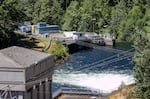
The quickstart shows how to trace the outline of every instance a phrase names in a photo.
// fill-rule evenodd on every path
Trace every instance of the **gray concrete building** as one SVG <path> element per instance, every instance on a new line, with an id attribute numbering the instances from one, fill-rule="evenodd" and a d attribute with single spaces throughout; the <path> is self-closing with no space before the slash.
<path id="1" fill-rule="evenodd" d="M 53 55 L 41 52 L 35 51 L 28 49 L 14 46 L 12 47 L 11 47 L 0 50 L 0 98 L 9 99 L 52 99 L 51 87 L 52 79 L 52 75 L 54 66 Z"/>

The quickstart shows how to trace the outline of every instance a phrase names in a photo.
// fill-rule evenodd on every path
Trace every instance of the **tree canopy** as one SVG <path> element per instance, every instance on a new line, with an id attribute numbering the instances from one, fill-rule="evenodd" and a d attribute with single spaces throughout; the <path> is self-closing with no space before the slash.
<path id="1" fill-rule="evenodd" d="M 80 31 L 84 31 L 100 33 L 110 33 L 118 38 L 118 40 L 125 41 L 131 41 L 132 43 L 131 37 L 135 28 L 136 27 L 137 27 L 143 30 L 148 34 L 150 34 L 150 20 L 149 16 L 150 12 L 150 1 L 148 0 L 1 0 L 0 3 L 0 19 L 1 27 L 9 29 L 9 30 L 14 29 L 16 24 L 22 21 L 30 21 L 34 23 L 40 22 L 43 21 L 48 23 L 49 24 L 56 24 L 61 26 L 62 30 L 66 30 L 73 31 L 73 30 Z"/>
<path id="2" fill-rule="evenodd" d="M 0 44 L 1 44 L 0 48 L 1 48 L 5 47 L 9 45 L 9 40 L 11 39 L 8 39 L 12 36 L 12 32 L 18 24 L 16 24 L 24 20 L 25 16 L 26 16 L 22 10 L 18 8 L 21 6 L 19 6 L 19 2 L 16 0 L 1 0 L 0 3 Z"/>
<path id="3" fill-rule="evenodd" d="M 141 99 L 150 99 L 150 39 L 148 38 L 147 37 L 144 33 L 144 32 L 140 30 L 136 30 L 137 32 L 135 37 L 134 46 L 135 44 L 136 53 L 134 57 L 134 61 L 135 65 L 134 70 L 134 75 L 136 82 L 136 86 L 134 94 L 136 98 Z"/>
<path id="4" fill-rule="evenodd" d="M 56 24 L 61 26 L 63 30 L 74 31 L 83 31 L 101 33 L 109 33 L 115 36 L 118 40 L 123 41 L 134 42 L 137 52 L 135 56 L 135 76 L 137 84 L 137 88 L 136 93 L 139 98 L 144 99 L 150 99 L 150 71 L 150 41 L 146 38 L 150 38 L 150 0 L 0 0 L 0 44 L 1 44 L 0 48 L 6 47 L 9 42 L 12 33 L 18 24 L 24 21 L 30 21 L 36 23 L 42 21 L 46 22 L 49 24 Z M 63 53 L 63 50 L 66 54 L 67 50 L 62 49 L 58 55 Z M 136 34 L 136 38 L 134 37 Z M 55 43 L 58 44 L 60 43 Z"/>

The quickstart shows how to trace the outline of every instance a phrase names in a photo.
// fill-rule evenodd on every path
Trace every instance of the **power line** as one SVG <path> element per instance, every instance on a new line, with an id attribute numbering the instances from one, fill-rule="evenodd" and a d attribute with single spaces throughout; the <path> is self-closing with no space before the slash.
<path id="1" fill-rule="evenodd" d="M 116 62 L 126 59 L 132 57 L 132 54 L 128 56 L 125 56 L 113 59 L 109 61 L 107 61 L 103 63 L 92 66 L 90 66 L 85 68 L 77 69 L 80 70 L 88 70 L 93 68 L 102 66 L 110 64 Z"/>
<path id="2" fill-rule="evenodd" d="M 87 70 L 101 66 L 107 65 L 112 63 L 117 62 L 121 60 L 129 58 L 133 56 L 133 52 L 129 52 L 134 50 L 135 49 L 131 49 L 120 53 L 107 58 L 101 60 L 93 63 L 91 64 L 85 65 L 80 68 L 76 69 L 77 70 Z M 30 81 L 26 83 L 21 83 L 18 85 L 36 85 L 46 81 L 52 80 L 51 76 L 48 76 L 48 77 L 35 80 L 34 79 L 36 78 L 33 78 L 33 81 Z M 13 87 L 17 86 L 18 84 L 19 83 L 12 82 L 7 84 L 10 85 L 15 85 Z M 6 84 L 8 83 L 2 82 L 0 80 L 0 84 Z M 120 56 L 120 55 L 124 55 L 125 56 Z M 69 73 L 72 72 L 71 70 Z M 4 88 L 6 88 L 5 86 Z M 117 57 L 119 58 L 116 58 Z"/>
<path id="3" fill-rule="evenodd" d="M 133 53 L 129 51 L 133 51 L 135 49 L 133 48 L 131 49 L 130 49 L 126 51 L 120 53 L 107 58 L 101 60 L 91 64 L 83 66 L 82 68 L 78 68 L 78 70 L 85 70 L 97 67 L 104 65 L 105 65 L 115 62 L 125 59 L 126 59 L 133 56 Z M 25 84 L 23 85 L 32 85 L 40 83 L 44 81 L 52 80 L 51 76 L 48 76 L 48 77 L 36 80 L 28 82 Z M 123 55 L 126 54 L 126 56 L 122 56 L 118 58 L 114 58 L 114 57 L 122 55 Z M 103 63 L 99 64 L 100 62 L 104 62 Z M 71 71 L 67 73 L 73 72 Z M 115 59 L 112 59 L 113 58 Z M 109 60 L 110 59 L 112 60 Z M 96 66 L 93 66 L 94 65 Z"/>
<path id="4" fill-rule="evenodd" d="M 81 67 L 86 67 L 98 64 L 102 62 L 104 62 L 113 58 L 120 57 L 118 56 L 123 55 L 129 52 L 130 51 L 134 50 L 135 49 L 131 49 L 127 51 L 125 51 L 120 53 L 109 57 L 96 62 L 86 65 L 85 65 Z"/>
<path id="5" fill-rule="evenodd" d="M 54 76 L 58 74 L 71 74 L 69 73 L 74 74 L 79 74 L 79 72 L 75 71 L 77 72 L 66 72 L 58 73 L 54 74 Z M 127 66 L 132 64 L 132 62 L 130 62 L 126 64 L 123 64 L 123 66 Z M 99 65 L 97 66 L 96 64 L 96 67 L 92 67 L 94 68 L 99 67 Z M 104 66 L 103 64 L 102 66 Z M 89 70 L 88 68 L 87 70 Z M 126 58 L 125 57 L 125 59 L 126 59 Z M 83 70 L 82 69 L 82 71 L 83 71 Z M 81 73 L 81 72 L 80 71 L 80 73 Z M 92 69 L 92 68 L 91 68 L 91 69 Z"/>
<path id="6" fill-rule="evenodd" d="M 90 70 L 90 69 L 102 66 L 108 65 L 112 63 L 118 62 L 122 60 L 127 59 L 132 57 L 134 53 L 133 52 L 129 52 L 135 49 L 131 49 L 127 51 L 125 51 L 116 55 L 114 55 L 112 56 L 101 60 L 93 63 L 91 64 L 85 65 L 80 68 L 74 69 L 71 71 L 69 71 L 65 73 L 55 73 L 58 74 L 63 74 L 76 73 L 74 74 L 78 73 L 80 73 L 76 71 Z M 125 56 L 120 56 L 120 55 L 124 55 Z"/>

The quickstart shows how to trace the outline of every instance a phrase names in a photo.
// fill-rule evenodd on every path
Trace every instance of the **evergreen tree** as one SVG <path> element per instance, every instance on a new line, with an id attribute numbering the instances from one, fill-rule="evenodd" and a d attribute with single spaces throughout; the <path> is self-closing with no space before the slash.
<path id="1" fill-rule="evenodd" d="M 0 48 L 6 47 L 8 46 L 10 42 L 9 42 L 11 37 L 13 34 L 13 30 L 15 29 L 19 22 L 23 21 L 25 16 L 25 14 L 21 11 L 23 10 L 19 9 L 19 4 L 18 0 L 1 0 L 0 5 L 0 46 L 1 44 Z"/>
<path id="2" fill-rule="evenodd" d="M 51 17 L 50 19 L 51 13 L 50 15 L 52 4 L 52 0 L 37 0 L 34 6 L 34 10 L 35 9 L 33 13 L 34 17 L 33 18 L 33 23 L 36 23 L 41 21 L 45 21 L 49 23 L 51 23 Z"/>
<path id="3" fill-rule="evenodd" d="M 34 19 L 34 13 L 36 9 L 35 8 L 35 3 L 39 1 L 37 0 L 19 0 L 20 8 L 21 10 L 22 8 L 22 12 L 23 10 L 26 15 L 26 20 L 30 21 Z"/>
<path id="4" fill-rule="evenodd" d="M 59 2 L 57 1 L 59 0 L 40 0 L 36 1 L 36 2 L 34 6 L 34 10 L 35 9 L 33 13 L 34 16 L 33 21 L 35 23 L 42 21 L 43 21 L 49 24 L 56 24 L 61 25 L 62 15 L 63 17 L 63 11 Z"/>
<path id="5" fill-rule="evenodd" d="M 68 8 L 67 9 L 63 19 L 64 23 L 62 27 L 63 30 L 69 30 L 70 31 L 75 30 L 75 32 L 78 28 L 78 24 L 80 20 L 80 16 L 78 15 L 79 11 L 78 12 L 79 6 L 79 2 L 75 1 L 72 1 Z"/>
<path id="6" fill-rule="evenodd" d="M 93 11 L 94 13 L 93 8 L 93 6 L 95 1 L 91 0 L 83 0 L 85 1 L 81 2 L 81 5 L 79 9 L 80 13 L 79 13 L 81 17 L 80 22 L 79 20 L 80 23 L 78 27 L 78 30 L 81 31 L 92 31 L 92 24 L 95 24 L 93 23 L 94 21 L 92 23 L 92 18 L 95 19 L 97 18 L 95 17 L 94 17 L 93 13 L 94 15 Z"/>
<path id="7" fill-rule="evenodd" d="M 144 27 L 143 26 L 144 29 L 142 30 L 146 30 L 145 31 L 149 36 L 150 34 L 150 8 L 148 7 L 147 6 L 144 17 L 142 21 L 143 21 Z"/>
<path id="8" fill-rule="evenodd" d="M 89 32 L 93 31 L 93 26 L 95 31 L 96 30 L 97 33 L 99 33 L 101 27 L 108 25 L 108 24 L 110 20 L 110 11 L 111 11 L 108 5 L 108 0 L 85 0 L 81 1 L 72 1 L 65 14 L 64 21 L 63 30 L 64 29 L 65 29 L 64 27 L 69 28 L 65 30 L 71 30 L 71 29 L 79 31 L 89 31 Z"/>
<path id="9" fill-rule="evenodd" d="M 67 10 L 68 7 L 73 0 L 59 0 L 60 5 L 61 3 L 61 7 L 63 10 Z M 79 1 L 81 0 L 78 0 Z M 77 1 L 77 0 L 76 0 L 76 1 Z"/>
<path id="10" fill-rule="evenodd" d="M 1 27 L 5 30 L 12 30 L 16 27 L 13 27 L 19 23 L 17 22 L 20 22 L 24 20 L 25 15 L 22 10 L 19 9 L 19 5 L 18 0 L 3 0 L 5 1 L 1 2 L 0 7 L 0 23 Z"/>
<path id="11" fill-rule="evenodd" d="M 142 9 L 140 6 L 133 6 L 132 8 L 128 13 L 125 19 L 122 20 L 120 24 L 119 33 L 119 39 L 123 41 L 128 41 L 132 42 L 132 39 L 131 38 L 135 30 L 135 27 L 137 27 L 141 29 L 144 25 L 142 20 L 144 16 L 144 12 L 143 14 Z"/>
<path id="12" fill-rule="evenodd" d="M 136 98 L 143 99 L 150 99 L 150 41 L 147 37 L 147 36 L 144 35 L 144 32 L 138 30 L 136 35 L 134 43 L 136 51 L 136 53 L 134 57 L 135 66 L 134 69 L 134 76 L 136 79 L 136 85 L 135 94 Z"/>
<path id="13" fill-rule="evenodd" d="M 109 27 L 110 29 L 110 33 L 116 37 L 117 38 L 119 31 L 121 21 L 125 20 L 126 16 L 127 16 L 126 3 L 124 0 L 121 0 L 113 9 L 111 13 L 111 22 Z"/>
<path id="14" fill-rule="evenodd" d="M 51 10 L 51 14 L 50 12 L 51 17 L 50 17 L 52 21 L 51 24 L 56 24 L 61 26 L 62 24 L 62 19 L 64 12 L 62 8 L 61 9 L 61 4 L 57 1 L 59 0 L 53 0 L 53 4 Z"/>

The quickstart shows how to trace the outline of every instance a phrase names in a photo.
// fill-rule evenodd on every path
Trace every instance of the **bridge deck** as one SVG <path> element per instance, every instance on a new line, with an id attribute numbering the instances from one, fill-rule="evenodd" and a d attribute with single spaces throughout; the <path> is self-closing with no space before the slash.
<path id="1" fill-rule="evenodd" d="M 82 41 L 76 41 L 76 44 L 87 47 L 97 49 L 99 49 L 111 52 L 115 53 L 119 53 L 123 52 L 123 50 L 115 49 L 110 47 L 100 46 L 99 45 L 86 42 Z"/>

